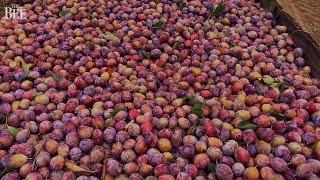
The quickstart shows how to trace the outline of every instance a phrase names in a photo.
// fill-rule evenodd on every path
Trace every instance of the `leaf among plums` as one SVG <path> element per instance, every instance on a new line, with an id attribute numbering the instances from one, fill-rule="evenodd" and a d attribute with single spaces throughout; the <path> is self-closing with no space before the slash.
<path id="1" fill-rule="evenodd" d="M 273 83 L 268 86 L 273 89 L 274 88 L 280 86 L 280 84 L 278 83 Z"/>
<path id="2" fill-rule="evenodd" d="M 285 119 L 285 115 L 281 113 L 277 112 L 273 113 L 272 116 L 276 118 L 278 120 L 284 120 Z"/>
<path id="3" fill-rule="evenodd" d="M 127 131 L 130 125 L 134 123 L 134 120 L 132 120 L 128 123 L 127 124 L 125 127 L 126 132 Z"/>
<path id="4" fill-rule="evenodd" d="M 14 172 L 15 172 L 15 169 L 11 167 L 8 167 L 4 169 L 0 172 L 0 179 L 4 179 L 2 178 L 7 174 Z"/>
<path id="5" fill-rule="evenodd" d="M 200 20 L 195 20 L 196 21 L 193 21 L 190 23 L 190 27 L 194 27 L 199 21 Z"/>
<path id="6" fill-rule="evenodd" d="M 212 9 L 209 11 L 211 15 L 212 13 L 214 16 L 218 16 L 222 14 L 225 8 L 223 4 L 221 2 L 215 9 Z"/>
<path id="7" fill-rule="evenodd" d="M 95 173 L 95 171 L 91 171 L 86 169 L 82 167 L 77 165 L 74 163 L 70 161 L 66 161 L 65 163 L 65 167 L 71 171 L 75 173 L 86 174 L 90 174 Z"/>
<path id="8" fill-rule="evenodd" d="M 289 88 L 290 87 L 286 84 L 284 83 L 280 85 L 279 90 L 281 93 L 285 91 L 285 90 Z"/>
<path id="9" fill-rule="evenodd" d="M 0 124 L 6 124 L 8 118 L 10 114 L 8 113 L 0 113 Z"/>
<path id="10" fill-rule="evenodd" d="M 218 34 L 219 32 L 219 30 L 215 27 L 213 27 L 212 30 L 215 34 Z"/>
<path id="11" fill-rule="evenodd" d="M 203 103 L 197 100 L 196 100 L 194 104 L 192 109 L 192 113 L 197 115 L 199 117 L 203 116 L 203 112 L 202 107 Z"/>
<path id="12" fill-rule="evenodd" d="M 209 20 L 209 18 L 205 20 L 204 25 L 209 26 L 210 25 Z"/>
<path id="13" fill-rule="evenodd" d="M 52 76 L 55 81 L 59 82 L 63 79 L 51 71 L 50 72 Z"/>
<path id="14" fill-rule="evenodd" d="M 10 126 L 7 126 L 9 134 L 14 137 L 16 137 L 17 133 L 18 135 L 19 130 L 14 127 Z"/>
<path id="15" fill-rule="evenodd" d="M 117 37 L 113 34 L 111 32 L 107 32 L 105 36 L 104 37 L 106 40 L 111 41 L 116 41 L 117 39 Z"/>
<path id="16" fill-rule="evenodd" d="M 209 84 L 206 84 L 205 89 L 208 89 L 214 86 L 215 85 L 211 83 L 207 83 Z"/>
<path id="17" fill-rule="evenodd" d="M 181 157 L 181 154 L 179 153 L 175 153 L 172 155 L 176 158 Z"/>
<path id="18" fill-rule="evenodd" d="M 0 125 L 3 124 L 5 124 L 6 120 L 5 117 L 0 117 Z"/>
<path id="19" fill-rule="evenodd" d="M 42 140 L 38 141 L 37 146 L 35 147 L 36 153 L 35 151 L 35 155 L 38 155 L 40 153 L 44 146 L 47 141 L 47 139 Z"/>
<path id="20" fill-rule="evenodd" d="M 195 124 L 189 128 L 187 132 L 187 134 L 194 135 L 195 135 L 196 132 L 197 124 Z"/>
<path id="21" fill-rule="evenodd" d="M 269 85 L 273 84 L 274 83 L 274 79 L 270 77 L 271 78 L 263 78 L 262 80 L 264 84 Z"/>
<path id="22" fill-rule="evenodd" d="M 92 19 L 92 14 L 90 13 L 88 13 L 87 17 L 88 19 Z"/>
<path id="23" fill-rule="evenodd" d="M 64 17 L 67 13 L 67 11 L 65 10 L 61 10 L 59 13 L 60 18 L 61 17 Z"/>
<path id="24" fill-rule="evenodd" d="M 259 126 L 254 124 L 252 124 L 246 121 L 241 121 L 238 126 L 237 128 L 244 130 L 249 129 L 254 129 L 254 130 L 258 128 L 259 128 Z"/>
<path id="25" fill-rule="evenodd" d="M 209 172 L 214 173 L 215 173 L 215 171 L 217 163 L 215 162 L 213 162 L 209 164 L 208 168 Z"/>
<path id="26" fill-rule="evenodd" d="M 107 179 L 105 178 L 107 175 L 107 158 L 105 158 L 105 160 L 103 162 L 102 175 L 101 174 L 102 180 L 103 180 Z"/>
<path id="27" fill-rule="evenodd" d="M 172 48 L 175 49 L 181 44 L 181 41 L 175 41 L 175 43 L 174 43 Z"/>
<path id="28" fill-rule="evenodd" d="M 274 13 L 277 6 L 277 3 L 273 1 L 272 0 L 268 8 L 267 7 L 267 11 L 272 12 L 270 13 Z"/>
<path id="29" fill-rule="evenodd" d="M 191 95 L 193 96 L 187 96 L 183 98 L 182 98 L 185 104 L 187 104 L 191 106 L 193 106 L 192 109 L 192 113 L 195 114 L 200 117 L 203 116 L 203 112 L 202 107 L 205 102 L 198 100 L 195 95 Z"/>
<path id="30" fill-rule="evenodd" d="M 44 7 L 46 6 L 46 1 L 45 0 L 41 0 L 41 6 Z"/>
<path id="31" fill-rule="evenodd" d="M 151 27 L 154 29 L 162 29 L 164 27 L 165 23 L 164 21 L 160 21 L 156 23 Z"/>
<path id="32" fill-rule="evenodd" d="M 196 99 L 195 95 L 190 95 L 192 96 L 187 96 L 183 97 L 183 100 L 195 100 Z"/>
<path id="33" fill-rule="evenodd" d="M 113 117 L 115 117 L 118 112 L 122 111 L 126 111 L 128 109 L 122 108 L 116 108 L 114 109 L 110 112 L 110 115 Z"/>
<path id="34" fill-rule="evenodd" d="M 282 86 L 283 82 L 279 79 L 275 78 L 277 79 L 275 79 L 271 77 L 266 77 L 262 78 L 258 78 L 256 79 L 270 88 L 273 88 L 271 89 Z"/>
<path id="35" fill-rule="evenodd" d="M 22 82 L 26 80 L 33 82 L 35 79 L 35 78 L 28 76 L 27 76 L 23 78 L 22 81 Z"/>
<path id="36" fill-rule="evenodd" d="M 44 147 L 46 142 L 47 142 L 47 139 L 43 139 L 45 140 L 40 140 L 35 147 L 35 150 L 34 157 L 37 157 L 40 152 L 41 152 Z M 32 163 L 34 168 L 38 167 L 37 166 L 36 162 L 36 158 L 34 158 L 33 163 Z M 42 139 L 42 136 L 39 136 L 39 139 Z"/>
<path id="37" fill-rule="evenodd" d="M 29 68 L 31 67 L 23 60 L 21 60 L 21 63 L 25 76 L 27 76 L 30 70 Z"/>
<path id="38" fill-rule="evenodd" d="M 148 59 L 150 59 L 151 58 L 150 53 L 142 49 L 141 52 L 144 57 Z"/>
<path id="39" fill-rule="evenodd" d="M 223 12 L 225 8 L 222 3 L 220 4 L 215 8 L 214 13 L 218 15 L 220 15 L 222 12 L 223 14 Z"/>
<path id="40" fill-rule="evenodd" d="M 186 3 L 185 2 L 181 2 L 180 4 L 179 2 L 179 9 L 181 9 L 182 10 L 185 6 L 186 8 Z"/>
<path id="41" fill-rule="evenodd" d="M 242 141 L 238 141 L 238 144 L 241 146 L 246 146 L 248 144 Z"/>
<path id="42" fill-rule="evenodd" d="M 185 103 L 189 105 L 193 105 L 196 99 L 197 98 L 193 95 L 191 96 L 187 96 L 182 98 L 184 102 Z"/>

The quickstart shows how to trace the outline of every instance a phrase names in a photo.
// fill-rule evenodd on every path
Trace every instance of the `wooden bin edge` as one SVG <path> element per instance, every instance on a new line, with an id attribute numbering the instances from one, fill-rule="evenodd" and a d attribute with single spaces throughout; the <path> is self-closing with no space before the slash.
<path id="1" fill-rule="evenodd" d="M 311 37 L 309 33 L 303 31 L 299 24 L 295 22 L 294 18 L 290 16 L 287 12 L 284 11 L 281 5 L 274 0 L 257 0 L 255 1 L 261 3 L 264 8 L 267 9 L 274 3 L 275 4 L 275 8 L 273 13 L 276 17 L 278 23 L 287 27 L 288 31 L 295 41 L 295 43 L 297 47 L 301 47 L 304 51 L 304 57 L 306 60 L 306 64 L 311 67 L 312 72 L 311 73 L 312 77 L 319 78 L 320 78 L 320 49 L 318 45 L 315 40 Z"/>

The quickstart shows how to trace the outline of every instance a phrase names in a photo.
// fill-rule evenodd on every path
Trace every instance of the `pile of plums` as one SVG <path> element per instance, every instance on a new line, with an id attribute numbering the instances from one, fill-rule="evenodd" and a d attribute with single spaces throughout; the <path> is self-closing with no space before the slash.
<path id="1" fill-rule="evenodd" d="M 30 180 L 52 179 L 73 180 L 119 179 L 143 180 L 191 180 L 218 179 L 225 180 L 238 179 L 251 180 L 266 179 L 279 180 L 320 179 L 320 81 L 310 76 L 311 69 L 306 65 L 302 49 L 296 46 L 285 26 L 277 25 L 272 14 L 252 0 L 108 0 L 37 0 L 23 6 L 26 11 L 26 19 L 0 19 L 0 176 L 5 180 L 25 179 Z"/>

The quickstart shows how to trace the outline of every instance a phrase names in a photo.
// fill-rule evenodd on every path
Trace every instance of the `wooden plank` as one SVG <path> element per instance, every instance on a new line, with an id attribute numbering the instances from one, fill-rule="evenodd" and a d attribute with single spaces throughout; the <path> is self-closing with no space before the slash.
<path id="1" fill-rule="evenodd" d="M 318 46 L 320 46 L 320 0 L 277 0 L 278 3 L 282 6 L 283 10 L 289 14 L 302 29 L 304 31 L 310 34 L 311 37 L 316 41 Z"/>

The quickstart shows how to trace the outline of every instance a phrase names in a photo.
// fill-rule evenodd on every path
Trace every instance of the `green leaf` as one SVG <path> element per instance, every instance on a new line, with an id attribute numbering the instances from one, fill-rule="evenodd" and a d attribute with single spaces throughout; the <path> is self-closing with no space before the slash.
<path id="1" fill-rule="evenodd" d="M 114 109 L 110 112 L 110 115 L 113 117 L 115 117 L 118 112 L 122 111 L 126 111 L 126 109 L 124 108 L 116 108 Z"/>
<path id="2" fill-rule="evenodd" d="M 202 107 L 204 103 L 204 102 L 201 101 L 197 99 L 196 98 L 193 94 L 192 96 L 187 96 L 183 98 L 183 100 L 186 104 L 194 106 L 192 108 L 192 113 L 195 114 L 200 117 L 203 116 L 203 112 Z"/>
<path id="3" fill-rule="evenodd" d="M 183 97 L 183 100 L 188 100 L 186 99 L 193 100 L 196 98 L 193 94 L 192 96 L 187 96 Z"/>
<path id="4" fill-rule="evenodd" d="M 107 34 L 103 37 L 107 40 L 112 41 L 116 41 L 118 39 L 115 35 L 110 32 L 106 33 Z"/>
<path id="5" fill-rule="evenodd" d="M 181 44 L 181 41 L 176 41 L 173 46 L 172 48 L 175 49 Z"/>
<path id="6" fill-rule="evenodd" d="M 36 79 L 35 78 L 28 76 L 25 77 L 21 80 L 23 81 L 28 80 L 32 82 Z"/>
<path id="7" fill-rule="evenodd" d="M 75 173 L 86 174 L 90 174 L 95 173 L 95 171 L 91 171 L 86 169 L 86 168 L 79 166 L 75 163 L 71 161 L 66 161 L 65 163 L 65 167 L 69 170 Z"/>
<path id="8" fill-rule="evenodd" d="M 316 146 L 317 147 L 319 142 L 315 142 L 317 143 L 314 143 L 311 147 L 312 150 L 316 150 Z"/>
<path id="9" fill-rule="evenodd" d="M 214 162 L 213 162 L 209 164 L 208 169 L 208 170 L 214 174 L 215 173 L 215 169 L 217 164 Z"/>
<path id="10" fill-rule="evenodd" d="M 263 82 L 261 77 L 257 77 L 259 78 L 257 78 L 255 79 L 261 82 Z"/>
<path id="11" fill-rule="evenodd" d="M 13 136 L 14 137 L 16 137 L 17 133 L 20 131 L 14 127 L 10 126 L 7 126 L 9 134 Z"/>
<path id="12" fill-rule="evenodd" d="M 212 31 L 217 34 L 219 33 L 219 30 L 217 28 L 213 28 Z"/>
<path id="13" fill-rule="evenodd" d="M 207 27 L 208 26 L 210 25 L 209 20 L 208 18 L 207 21 L 206 19 L 204 23 Z"/>
<path id="14" fill-rule="evenodd" d="M 164 21 L 160 21 L 156 23 L 151 27 L 154 29 L 162 29 L 164 27 L 165 23 Z"/>
<path id="15" fill-rule="evenodd" d="M 193 105 L 196 100 L 196 98 L 193 94 L 193 96 L 187 96 L 182 98 L 185 103 L 191 105 Z"/>
<path id="16" fill-rule="evenodd" d="M 194 125 L 189 128 L 187 134 L 194 135 L 195 135 L 196 130 L 197 126 L 195 123 Z"/>
<path id="17" fill-rule="evenodd" d="M 285 91 L 287 89 L 288 89 L 289 86 L 285 84 L 281 84 L 279 88 L 279 90 L 281 93 Z"/>
<path id="18" fill-rule="evenodd" d="M 186 8 L 186 3 L 184 2 L 181 2 L 181 4 L 180 2 L 178 6 L 180 7 L 178 8 L 182 10 L 185 6 Z"/>
<path id="19" fill-rule="evenodd" d="M 5 124 L 7 120 L 7 118 L 8 118 L 10 114 L 8 113 L 0 113 L 1 117 L 0 115 L 0 124 Z"/>
<path id="20" fill-rule="evenodd" d="M 276 118 L 278 120 L 284 120 L 285 118 L 284 114 L 277 112 L 273 113 L 272 116 Z"/>
<path id="21" fill-rule="evenodd" d="M 238 144 L 241 146 L 246 146 L 247 144 L 246 143 L 242 141 L 238 141 Z"/>
<path id="22" fill-rule="evenodd" d="M 276 78 L 275 81 L 276 83 L 283 84 L 284 83 L 283 80 Z"/>
<path id="23" fill-rule="evenodd" d="M 63 79 L 54 73 L 50 71 L 50 72 L 52 76 L 55 81 L 59 82 Z"/>
<path id="24" fill-rule="evenodd" d="M 266 77 L 262 78 L 257 78 L 257 80 L 258 80 L 262 83 L 266 85 L 270 88 L 273 88 L 281 86 L 283 82 L 282 81 L 278 79 L 274 79 L 271 77 Z"/>
<path id="25" fill-rule="evenodd" d="M 6 122 L 6 117 L 5 116 L 1 116 L 0 119 L 0 124 L 5 124 Z"/>
<path id="26" fill-rule="evenodd" d="M 4 53 L 2 52 L 0 52 L 0 58 L 4 56 Z"/>
<path id="27" fill-rule="evenodd" d="M 273 83 L 269 85 L 270 88 L 274 88 L 279 86 L 281 84 L 277 83 Z"/>
<path id="28" fill-rule="evenodd" d="M 0 175 L 0 179 L 2 179 L 5 175 L 10 173 L 15 172 L 15 169 L 11 167 L 9 167 L 5 168 L 5 169 L 1 171 Z"/>
<path id="29" fill-rule="evenodd" d="M 43 7 L 47 5 L 46 4 L 45 0 L 41 0 L 41 4 Z"/>
<path id="30" fill-rule="evenodd" d="M 213 10 L 211 10 L 211 13 L 216 16 L 218 16 L 222 14 L 225 8 L 222 3 L 220 4 Z"/>
<path id="31" fill-rule="evenodd" d="M 265 83 L 266 85 L 270 85 L 274 83 L 274 79 L 272 78 L 264 78 L 262 79 L 263 83 Z"/>
<path id="32" fill-rule="evenodd" d="M 204 114 L 203 113 L 202 107 L 203 103 L 197 100 L 196 100 L 193 107 L 192 112 L 194 114 L 195 114 L 200 117 Z"/>
<path id="33" fill-rule="evenodd" d="M 268 11 L 272 13 L 274 13 L 277 6 L 277 3 L 274 1 L 273 1 L 269 4 L 271 5 L 267 8 L 267 12 Z"/>
<path id="34" fill-rule="evenodd" d="M 198 20 L 194 21 L 193 20 L 190 24 L 191 27 L 193 27 L 200 21 Z"/>
<path id="35" fill-rule="evenodd" d="M 181 157 L 181 154 L 179 153 L 175 153 L 172 155 L 176 158 Z"/>
<path id="36" fill-rule="evenodd" d="M 29 72 L 29 68 L 30 68 L 28 64 L 23 60 L 21 61 L 23 69 L 25 76 L 27 76 Z"/>
<path id="37" fill-rule="evenodd" d="M 215 84 L 211 83 L 209 83 L 205 85 L 205 89 L 207 89 L 213 86 Z"/>
<path id="38" fill-rule="evenodd" d="M 65 10 L 61 10 L 59 13 L 60 18 L 61 17 L 64 17 L 67 13 L 67 11 Z"/>
<path id="39" fill-rule="evenodd" d="M 148 59 L 150 59 L 151 58 L 150 53 L 142 49 L 141 52 L 144 57 Z"/>
<path id="40" fill-rule="evenodd" d="M 255 129 L 259 128 L 259 126 L 254 124 L 252 124 L 246 121 L 241 121 L 238 126 L 237 128 L 244 130 L 249 129 Z"/>
<path id="41" fill-rule="evenodd" d="M 88 19 L 92 19 L 92 17 L 91 13 L 88 13 L 87 17 Z"/>

